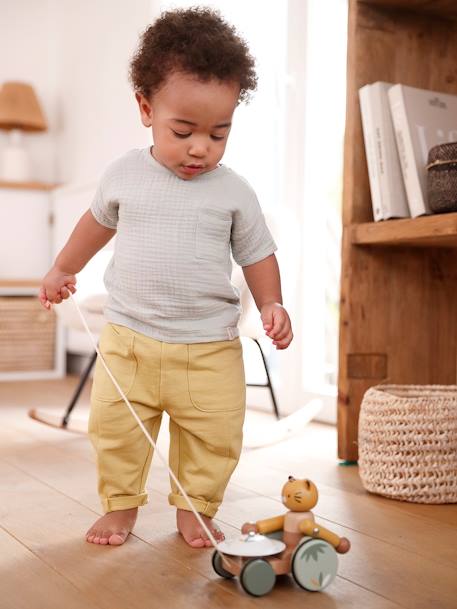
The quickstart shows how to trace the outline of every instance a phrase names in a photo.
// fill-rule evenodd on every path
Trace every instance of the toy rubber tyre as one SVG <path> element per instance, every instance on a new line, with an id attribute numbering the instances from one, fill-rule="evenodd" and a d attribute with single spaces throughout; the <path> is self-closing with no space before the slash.
<path id="1" fill-rule="evenodd" d="M 245 563 L 240 574 L 240 582 L 244 591 L 253 596 L 259 597 L 268 594 L 274 587 L 276 579 L 276 575 L 270 564 L 264 559 L 255 558 Z"/>
<path id="2" fill-rule="evenodd" d="M 297 547 L 294 552 L 291 561 L 291 572 L 294 579 L 299 586 L 309 591 L 320 591 L 327 587 L 336 577 L 338 566 L 338 560 L 336 551 L 330 544 L 322 540 L 315 538 L 306 538 Z"/>
<path id="3" fill-rule="evenodd" d="M 212 565 L 215 572 L 220 576 L 227 579 L 231 579 L 235 576 L 224 568 L 221 556 L 219 552 L 215 550 L 212 556 Z"/>

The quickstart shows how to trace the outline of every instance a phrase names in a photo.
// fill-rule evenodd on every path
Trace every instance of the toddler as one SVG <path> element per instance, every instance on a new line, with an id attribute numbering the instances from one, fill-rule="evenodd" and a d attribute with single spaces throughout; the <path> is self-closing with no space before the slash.
<path id="1" fill-rule="evenodd" d="M 76 274 L 116 234 L 114 253 L 104 276 L 108 297 L 105 313 L 107 323 L 100 336 L 100 350 L 107 364 L 153 438 L 157 438 L 163 411 L 170 415 L 170 466 L 218 541 L 225 537 L 212 520 L 220 506 L 226 486 L 240 456 L 245 406 L 245 383 L 241 345 L 237 324 L 240 314 L 239 293 L 231 282 L 231 254 L 242 270 L 258 307 L 265 331 L 277 349 L 286 349 L 292 340 L 291 320 L 282 305 L 279 270 L 274 253 L 276 249 L 253 190 L 236 172 L 221 164 L 236 107 L 256 86 L 254 62 L 245 43 L 218 13 L 206 7 L 166 11 L 144 33 L 131 65 L 130 74 L 143 125 L 152 129 L 153 147 L 131 151 L 112 163 L 103 174 L 91 207 L 81 218 L 41 285 L 40 302 L 48 309 L 75 292 Z M 153 451 L 100 362 L 96 363 L 88 433 L 97 453 L 98 489 L 105 514 L 87 531 L 86 538 L 90 543 L 122 545 L 135 524 L 138 508 L 148 502 L 145 486 Z M 211 543 L 172 480 L 169 503 L 177 508 L 177 529 L 192 547 L 207 547 Z"/>

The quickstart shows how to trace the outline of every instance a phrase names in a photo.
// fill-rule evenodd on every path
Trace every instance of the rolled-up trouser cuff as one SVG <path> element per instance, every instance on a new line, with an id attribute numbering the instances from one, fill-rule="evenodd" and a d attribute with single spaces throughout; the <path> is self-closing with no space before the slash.
<path id="1" fill-rule="evenodd" d="M 220 502 L 210 502 L 204 501 L 190 497 L 191 502 L 197 511 L 201 514 L 211 518 L 215 516 L 220 505 Z M 191 509 L 183 496 L 172 493 L 168 495 L 169 504 L 175 506 L 176 508 L 191 511 Z"/>
<path id="2" fill-rule="evenodd" d="M 148 494 L 146 492 L 136 495 L 129 495 L 106 498 L 101 499 L 103 508 L 105 513 L 114 511 L 123 510 L 129 509 L 142 506 L 148 503 Z"/>

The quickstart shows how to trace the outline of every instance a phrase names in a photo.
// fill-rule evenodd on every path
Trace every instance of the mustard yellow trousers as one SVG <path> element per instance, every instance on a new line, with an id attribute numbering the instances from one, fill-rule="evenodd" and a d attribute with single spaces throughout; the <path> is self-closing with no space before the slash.
<path id="1" fill-rule="evenodd" d="M 232 340 L 190 344 L 176 344 L 161 342 L 124 327 L 110 323 L 103 329 L 100 339 L 100 350 L 106 363 L 135 410 L 153 438 L 157 439 L 163 411 L 168 412 L 170 419 L 170 438 L 169 465 L 199 512 L 210 517 L 214 516 L 222 501 L 225 489 L 239 458 L 242 442 L 242 430 L 245 412 L 245 381 L 241 342 L 239 338 Z M 153 453 L 153 449 L 118 392 L 99 359 L 96 365 L 91 398 L 91 410 L 89 422 L 89 436 L 97 454 L 98 490 L 105 512 L 133 508 L 147 503 L 146 482 Z M 171 490 L 168 503 L 182 509 L 190 509 L 170 477 Z"/>

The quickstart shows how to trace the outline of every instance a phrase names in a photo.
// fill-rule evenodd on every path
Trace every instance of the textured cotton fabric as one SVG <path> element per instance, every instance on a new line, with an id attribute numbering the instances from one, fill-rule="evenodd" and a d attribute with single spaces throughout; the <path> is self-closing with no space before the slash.
<path id="1" fill-rule="evenodd" d="M 228 167 L 221 165 L 211 171 L 188 180 L 182 180 L 154 159 L 149 148 L 132 150 L 109 166 L 102 177 L 91 208 L 94 218 L 102 225 L 117 230 L 114 253 L 105 273 L 105 283 L 109 296 L 105 314 L 108 321 L 125 326 L 157 340 L 173 343 L 194 343 L 233 339 L 240 335 L 237 326 L 241 310 L 238 290 L 231 283 L 231 251 L 235 261 L 243 267 L 265 259 L 277 249 L 267 227 L 255 193 L 246 181 Z"/>

